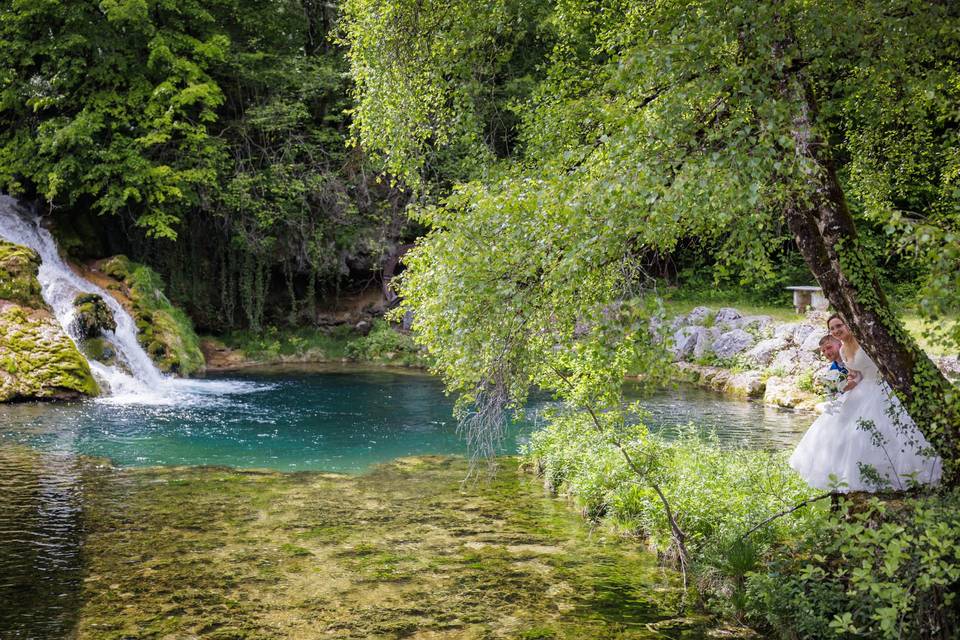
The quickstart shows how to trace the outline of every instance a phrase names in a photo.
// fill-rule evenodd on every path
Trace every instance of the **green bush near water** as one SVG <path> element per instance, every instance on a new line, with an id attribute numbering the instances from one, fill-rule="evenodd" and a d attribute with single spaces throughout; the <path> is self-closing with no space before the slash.
<path id="1" fill-rule="evenodd" d="M 291 328 L 281 328 L 270 326 L 261 331 L 233 331 L 220 336 L 221 341 L 230 348 L 242 351 L 247 358 L 258 361 L 291 360 L 339 360 L 347 357 L 347 346 L 352 341 L 358 339 L 359 335 L 352 327 L 344 325 L 326 331 L 311 327 Z"/>
<path id="2" fill-rule="evenodd" d="M 386 320 L 376 320 L 369 334 L 347 345 L 347 353 L 350 358 L 360 361 L 394 365 L 417 367 L 424 367 L 428 366 L 425 352 L 416 345 L 412 336 L 395 330 Z"/>
<path id="3" fill-rule="evenodd" d="M 764 567 L 747 577 L 747 605 L 753 619 L 771 626 L 784 637 L 817 638 L 956 638 L 960 633 L 960 611 L 956 595 L 960 592 L 960 491 L 955 490 L 936 495 L 902 496 L 884 500 L 874 497 L 860 503 L 846 501 L 818 527 L 805 530 L 770 557 Z"/>
<path id="4" fill-rule="evenodd" d="M 621 441 L 645 474 L 642 478 L 629 468 L 614 442 L 598 436 L 586 418 L 578 413 L 556 416 L 547 427 L 533 435 L 523 454 L 553 490 L 574 500 L 587 517 L 610 524 L 625 533 L 644 536 L 668 558 L 674 557 L 669 524 L 652 483 L 656 481 L 670 503 L 692 559 L 692 576 L 704 602 L 713 612 L 754 625 L 781 638 L 954 638 L 960 629 L 955 592 L 960 591 L 960 492 L 932 495 L 913 494 L 844 501 L 831 512 L 829 500 L 816 501 L 745 536 L 753 526 L 820 493 L 810 488 L 786 465 L 786 453 L 724 449 L 689 433 L 670 443 L 639 428 Z"/>

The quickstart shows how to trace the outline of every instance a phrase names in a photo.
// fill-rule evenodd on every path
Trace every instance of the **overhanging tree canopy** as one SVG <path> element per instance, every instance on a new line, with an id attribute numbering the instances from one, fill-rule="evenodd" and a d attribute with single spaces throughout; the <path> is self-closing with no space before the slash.
<path id="1" fill-rule="evenodd" d="M 470 400 L 521 399 L 531 383 L 558 389 L 576 398 L 614 405 L 623 371 L 639 357 L 653 380 L 660 369 L 645 326 L 653 291 L 636 266 L 643 250 L 671 250 L 682 237 L 706 237 L 722 244 L 721 260 L 758 279 L 771 272 L 770 252 L 784 234 L 793 236 L 809 267 L 945 461 L 948 482 L 957 483 L 960 440 L 960 396 L 903 329 L 873 274 L 873 255 L 858 240 L 854 218 L 885 229 L 881 250 L 915 262 L 927 275 L 919 295 L 921 314 L 934 322 L 960 309 L 960 8 L 955 3 L 884 0 L 863 2 L 674 0 L 652 3 L 558 0 L 544 20 L 554 44 L 529 99 L 516 106 L 521 156 L 510 162 L 490 160 L 440 202 L 423 207 L 418 215 L 434 229 L 411 255 L 404 290 L 408 306 L 416 311 L 421 338 L 433 351 L 450 386 Z M 495 3 L 485 13 L 467 1 L 435 4 L 406 0 L 350 0 L 346 28 L 359 95 L 357 120 L 361 139 L 387 157 L 396 172 L 421 181 L 424 153 L 455 152 L 450 132 L 471 145 L 471 159 L 483 143 L 476 103 L 449 89 L 498 52 L 525 15 L 541 15 L 545 4 Z M 954 317 L 941 323 L 937 339 L 956 347 L 960 329 Z M 387 64 L 392 70 L 373 87 L 363 79 Z M 453 13 L 459 21 L 437 19 Z"/>

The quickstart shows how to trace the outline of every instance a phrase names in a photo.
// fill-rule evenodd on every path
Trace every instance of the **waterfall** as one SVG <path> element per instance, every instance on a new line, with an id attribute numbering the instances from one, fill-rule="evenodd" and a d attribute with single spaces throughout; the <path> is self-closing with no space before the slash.
<path id="1" fill-rule="evenodd" d="M 152 398 L 167 381 L 137 341 L 137 330 L 134 320 L 110 294 L 77 275 L 61 258 L 52 235 L 40 225 L 39 217 L 29 212 L 13 198 L 0 193 L 0 238 L 19 245 L 27 246 L 38 253 L 42 261 L 38 275 L 44 300 L 53 308 L 55 316 L 68 335 L 76 342 L 72 327 L 75 311 L 73 302 L 78 293 L 92 293 L 100 295 L 112 312 L 116 325 L 115 332 L 104 331 L 105 338 L 116 348 L 118 366 L 110 366 L 91 360 L 90 365 L 104 392 L 115 398 Z"/>

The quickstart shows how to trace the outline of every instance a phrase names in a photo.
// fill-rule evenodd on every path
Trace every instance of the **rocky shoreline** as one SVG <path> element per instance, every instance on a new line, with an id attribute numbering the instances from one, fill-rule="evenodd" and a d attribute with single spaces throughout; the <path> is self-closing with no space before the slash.
<path id="1" fill-rule="evenodd" d="M 782 408 L 816 411 L 824 399 L 823 392 L 817 385 L 818 374 L 829 366 L 818 354 L 819 341 L 826 332 L 827 311 L 811 311 L 800 322 L 779 322 L 766 315 L 745 315 L 730 306 L 715 310 L 700 305 L 688 313 L 675 317 L 658 330 L 666 336 L 680 379 L 714 391 Z M 960 378 L 960 359 L 956 356 L 933 357 L 934 362 L 952 379 Z"/>

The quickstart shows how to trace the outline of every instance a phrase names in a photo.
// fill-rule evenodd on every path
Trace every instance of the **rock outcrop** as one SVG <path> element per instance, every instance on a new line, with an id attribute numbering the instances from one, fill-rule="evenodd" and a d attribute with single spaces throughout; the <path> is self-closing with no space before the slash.
<path id="1" fill-rule="evenodd" d="M 812 408 L 820 397 L 802 388 L 812 386 L 801 383 L 801 379 L 811 376 L 825 364 L 817 354 L 820 338 L 826 331 L 822 329 L 823 317 L 811 315 L 799 322 L 776 323 L 768 316 L 743 316 L 736 308 L 721 308 L 715 313 L 707 307 L 697 307 L 688 314 L 676 317 L 670 324 L 673 333 L 671 350 L 678 367 L 701 386 L 740 397 L 762 399 L 766 403 L 781 407 Z"/>
<path id="2" fill-rule="evenodd" d="M 49 307 L 43 300 L 37 275 L 41 259 L 32 249 L 0 241 L 0 401 L 47 399 L 72 399 L 84 396 L 96 396 L 99 391 L 87 361 L 64 331 Z"/>
<path id="3" fill-rule="evenodd" d="M 138 341 L 161 371 L 185 376 L 202 371 L 205 366 L 205 359 L 191 321 L 183 312 L 172 305 L 163 292 L 163 284 L 158 274 L 148 267 L 131 261 L 126 256 L 118 255 L 94 263 L 95 275 L 101 276 L 97 282 L 122 304 L 133 317 L 138 329 Z"/>

